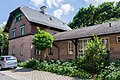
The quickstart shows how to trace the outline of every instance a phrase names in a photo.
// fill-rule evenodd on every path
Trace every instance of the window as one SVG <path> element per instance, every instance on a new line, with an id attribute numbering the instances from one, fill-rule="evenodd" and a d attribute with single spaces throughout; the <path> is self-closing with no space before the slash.
<path id="1" fill-rule="evenodd" d="M 53 48 L 49 48 L 48 51 L 48 55 L 53 55 L 54 51 L 54 49 Z"/>
<path id="2" fill-rule="evenodd" d="M 21 20 L 22 20 L 22 14 L 21 14 L 17 16 L 16 17 L 16 22 L 17 22 Z"/>
<path id="3" fill-rule="evenodd" d="M 120 43 L 120 36 L 117 36 L 117 43 Z"/>
<path id="4" fill-rule="evenodd" d="M 12 49 L 12 55 L 15 55 L 15 46 L 13 46 Z"/>
<path id="5" fill-rule="evenodd" d="M 68 44 L 68 54 L 73 54 L 73 45 L 74 45 L 72 41 L 69 41 Z"/>
<path id="6" fill-rule="evenodd" d="M 104 48 L 109 50 L 109 42 L 108 38 L 100 38 L 102 39 L 102 43 L 104 47 Z"/>
<path id="7" fill-rule="evenodd" d="M 4 61 L 4 57 L 0 57 L 0 61 Z"/>
<path id="8" fill-rule="evenodd" d="M 22 44 L 20 47 L 20 55 L 23 56 L 24 50 L 23 51 L 24 47 Z"/>
<path id="9" fill-rule="evenodd" d="M 23 24 L 20 28 L 20 35 L 24 35 L 25 31 L 25 26 Z"/>
<path id="10" fill-rule="evenodd" d="M 36 55 L 40 55 L 41 53 L 41 51 L 37 49 L 36 49 L 35 53 Z"/>
<path id="11" fill-rule="evenodd" d="M 78 42 L 78 54 L 79 56 L 83 56 L 84 53 L 87 48 L 87 43 L 90 42 L 90 39 L 79 39 Z"/>
<path id="12" fill-rule="evenodd" d="M 16 34 L 16 29 L 13 29 L 12 32 L 12 38 L 15 38 Z"/>

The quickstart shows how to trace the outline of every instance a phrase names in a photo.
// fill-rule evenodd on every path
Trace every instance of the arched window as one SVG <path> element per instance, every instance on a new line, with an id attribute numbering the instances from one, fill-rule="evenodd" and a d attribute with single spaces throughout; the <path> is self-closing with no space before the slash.
<path id="1" fill-rule="evenodd" d="M 12 49 L 12 55 L 15 55 L 15 46 L 13 46 Z"/>
<path id="2" fill-rule="evenodd" d="M 24 45 L 22 44 L 21 43 L 20 50 L 20 55 L 23 56 L 24 51 L 23 48 L 24 50 Z"/>

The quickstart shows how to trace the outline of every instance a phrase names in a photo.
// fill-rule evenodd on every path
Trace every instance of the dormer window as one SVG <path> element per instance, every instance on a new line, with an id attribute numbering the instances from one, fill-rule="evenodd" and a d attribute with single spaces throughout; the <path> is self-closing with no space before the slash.
<path id="1" fill-rule="evenodd" d="M 20 35 L 24 35 L 25 33 L 25 25 L 22 25 L 20 28 Z"/>
<path id="2" fill-rule="evenodd" d="M 17 16 L 16 17 L 16 22 L 17 22 L 21 20 L 22 20 L 22 14 L 21 14 Z"/>
<path id="3" fill-rule="evenodd" d="M 16 34 L 16 29 L 13 29 L 12 32 L 12 37 L 15 38 Z"/>
<path id="4" fill-rule="evenodd" d="M 47 18 L 52 21 L 52 18 L 51 17 Z"/>

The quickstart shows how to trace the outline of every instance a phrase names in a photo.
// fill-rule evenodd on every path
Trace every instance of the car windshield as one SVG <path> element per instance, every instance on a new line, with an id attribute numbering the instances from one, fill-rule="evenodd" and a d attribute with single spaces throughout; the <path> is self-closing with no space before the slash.
<path id="1" fill-rule="evenodd" d="M 17 60 L 15 58 L 11 57 L 6 57 L 6 61 L 13 60 Z"/>
<path id="2" fill-rule="evenodd" d="M 2 57 L 0 57 L 0 61 L 4 61 L 4 58 Z"/>

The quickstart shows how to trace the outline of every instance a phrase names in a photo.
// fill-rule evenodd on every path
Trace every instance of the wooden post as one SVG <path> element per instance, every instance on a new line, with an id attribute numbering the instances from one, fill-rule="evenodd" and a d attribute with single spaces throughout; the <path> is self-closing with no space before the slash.
<path id="1" fill-rule="evenodd" d="M 77 45 L 78 39 L 75 39 L 75 59 L 77 59 Z"/>
<path id="2" fill-rule="evenodd" d="M 58 46 L 53 42 L 53 44 L 58 50 L 58 60 L 60 60 L 60 51 Z"/>

